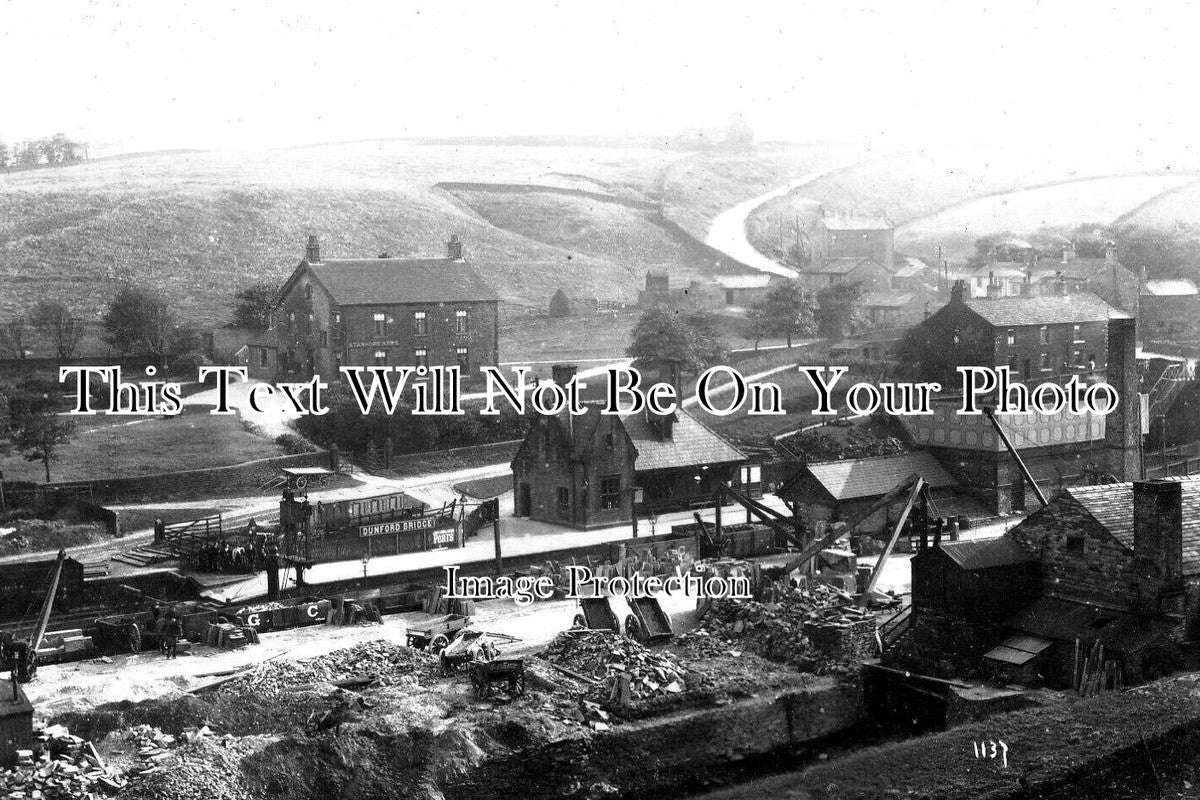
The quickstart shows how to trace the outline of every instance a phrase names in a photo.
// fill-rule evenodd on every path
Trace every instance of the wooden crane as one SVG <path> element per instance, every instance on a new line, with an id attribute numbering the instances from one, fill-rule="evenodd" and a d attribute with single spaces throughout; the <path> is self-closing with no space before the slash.
<path id="1" fill-rule="evenodd" d="M 36 627 L 27 641 L 15 641 L 10 647 L 10 666 L 13 683 L 28 683 L 36 675 L 37 661 L 37 652 L 41 645 L 48 627 L 66 555 L 65 550 L 59 550 L 49 581 L 48 590 L 39 615 Z"/>

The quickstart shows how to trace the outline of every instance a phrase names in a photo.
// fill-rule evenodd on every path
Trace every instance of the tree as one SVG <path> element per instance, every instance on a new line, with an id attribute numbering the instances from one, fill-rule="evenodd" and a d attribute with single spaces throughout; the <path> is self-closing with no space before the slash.
<path id="1" fill-rule="evenodd" d="M 758 350 L 761 340 L 770 334 L 770 321 L 762 307 L 754 305 L 747 310 L 744 323 L 746 335 L 754 341 L 754 350 Z"/>
<path id="2" fill-rule="evenodd" d="M 800 285 L 799 281 L 792 280 L 776 284 L 752 308 L 754 314 L 762 317 L 765 321 L 765 329 L 767 333 L 785 337 L 789 348 L 793 345 L 793 336 L 810 335 L 818 331 L 815 320 L 816 302 L 813 293 Z"/>
<path id="3" fill-rule="evenodd" d="M 31 325 L 40 335 L 52 343 L 58 360 L 65 362 L 75 354 L 83 334 L 83 321 L 72 315 L 69 309 L 63 304 L 56 301 L 45 300 L 36 304 L 30 314 Z"/>
<path id="4" fill-rule="evenodd" d="M 8 145 L 4 141 L 0 140 L 0 169 L 4 169 L 8 167 L 11 155 Z"/>
<path id="5" fill-rule="evenodd" d="M 266 330 L 269 317 L 276 295 L 276 290 L 271 284 L 264 282 L 259 282 L 239 291 L 236 296 L 236 303 L 234 307 L 234 326 L 255 330 Z"/>
<path id="6" fill-rule="evenodd" d="M 69 442 L 76 428 L 74 421 L 60 416 L 51 409 L 44 409 L 21 416 L 9 433 L 14 445 L 27 461 L 43 463 L 46 483 L 51 482 L 50 464 L 60 459 L 59 448 Z"/>
<path id="7" fill-rule="evenodd" d="M 657 306 L 647 310 L 634 327 L 631 344 L 625 353 L 634 359 L 637 367 L 670 363 L 678 364 L 681 370 L 695 372 L 727 358 L 728 349 L 717 320 L 713 315 L 700 311 L 684 313 L 667 307 Z"/>
<path id="8" fill-rule="evenodd" d="M 25 317 L 18 317 L 0 325 L 0 351 L 8 357 L 18 359 L 25 359 L 29 351 L 29 334 L 28 323 Z"/>
<path id="9" fill-rule="evenodd" d="M 144 289 L 127 285 L 121 289 L 111 302 L 103 318 L 106 341 L 124 355 L 141 351 L 158 356 L 162 362 L 170 348 L 174 324 L 167 303 L 161 296 Z"/>
<path id="10" fill-rule="evenodd" d="M 569 317 L 571 312 L 569 300 L 563 289 L 559 288 L 552 297 L 549 304 L 549 313 L 551 317 Z"/>
<path id="11" fill-rule="evenodd" d="M 839 337 L 856 333 L 865 327 L 867 321 L 858 303 L 861 293 L 861 287 L 856 283 L 838 283 L 823 288 L 816 294 L 817 304 L 815 316 L 818 327 L 822 335 L 828 337 Z"/>

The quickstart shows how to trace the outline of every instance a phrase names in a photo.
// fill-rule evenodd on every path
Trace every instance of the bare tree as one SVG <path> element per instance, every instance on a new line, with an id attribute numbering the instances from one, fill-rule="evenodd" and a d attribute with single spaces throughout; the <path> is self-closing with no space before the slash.
<path id="1" fill-rule="evenodd" d="M 21 359 L 26 358 L 29 352 L 29 325 L 25 317 L 18 317 L 0 325 L 0 352 L 10 358 Z"/>
<path id="2" fill-rule="evenodd" d="M 72 315 L 69 308 L 58 301 L 40 301 L 30 312 L 30 323 L 36 331 L 53 345 L 58 361 L 67 361 L 75 354 L 83 334 L 83 321 Z"/>

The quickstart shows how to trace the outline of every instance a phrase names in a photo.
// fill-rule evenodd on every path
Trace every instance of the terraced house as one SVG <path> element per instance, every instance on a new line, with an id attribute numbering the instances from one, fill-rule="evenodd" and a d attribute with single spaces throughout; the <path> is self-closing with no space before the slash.
<path id="1" fill-rule="evenodd" d="M 498 296 L 463 257 L 462 242 L 451 236 L 444 258 L 394 258 L 385 254 L 376 258 L 324 259 L 316 236 L 308 240 L 305 256 L 278 292 L 268 330 L 248 346 L 250 377 L 266 380 L 305 380 L 316 374 L 333 379 L 341 366 L 460 366 L 465 386 L 482 379 L 478 368 L 498 363 Z"/>

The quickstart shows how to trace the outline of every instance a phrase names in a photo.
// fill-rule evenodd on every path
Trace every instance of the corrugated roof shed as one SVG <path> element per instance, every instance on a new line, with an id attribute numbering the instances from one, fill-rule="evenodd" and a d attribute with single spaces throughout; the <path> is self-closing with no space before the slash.
<path id="1" fill-rule="evenodd" d="M 924 478 L 931 488 L 953 487 L 958 483 L 945 471 L 932 455 L 926 452 L 914 452 L 895 455 L 807 464 L 804 468 L 834 499 L 839 501 L 884 495 L 895 487 L 902 480 L 914 473 Z"/>
<path id="2" fill-rule="evenodd" d="M 940 547 L 943 553 L 963 569 L 970 571 L 1036 561 L 1037 557 L 1007 536 L 985 539 L 965 540 L 956 542 L 942 543 Z"/>
<path id="3" fill-rule="evenodd" d="M 997 327 L 1092 322 L 1131 318 L 1128 314 L 1113 307 L 1089 292 L 1058 296 L 1006 297 L 990 299 L 973 299 L 965 301 L 965 305 L 990 324 Z"/>
<path id="4" fill-rule="evenodd" d="M 499 299 L 496 293 L 467 262 L 447 259 L 421 259 L 376 258 L 372 259 L 330 260 L 306 264 L 317 279 L 330 293 L 339 305 L 378 305 L 414 303 L 495 301 Z"/>
<path id="5" fill-rule="evenodd" d="M 1132 482 L 1070 488 L 1065 491 L 1081 505 L 1122 544 L 1132 550 L 1134 542 Z M 1183 571 L 1185 575 L 1200 574 L 1200 478 L 1166 478 L 1182 482 L 1183 528 Z"/>

